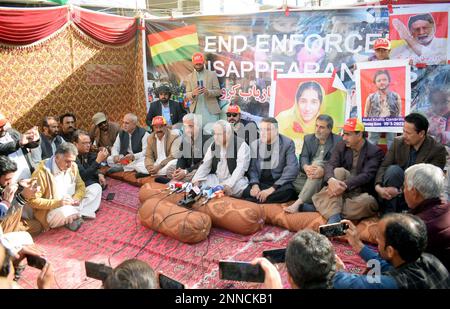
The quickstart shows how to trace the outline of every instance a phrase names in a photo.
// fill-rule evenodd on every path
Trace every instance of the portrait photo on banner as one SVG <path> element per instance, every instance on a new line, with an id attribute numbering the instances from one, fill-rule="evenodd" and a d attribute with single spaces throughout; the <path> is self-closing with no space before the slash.
<path id="1" fill-rule="evenodd" d="M 410 110 L 411 95 L 410 72 L 410 67 L 407 60 L 388 60 L 384 61 L 379 61 L 358 63 L 358 68 L 355 72 L 356 86 L 356 94 L 358 118 L 362 120 L 367 132 L 402 132 L 405 115 L 409 114 Z"/>
<path id="2" fill-rule="evenodd" d="M 294 140 L 297 154 L 301 152 L 304 136 L 308 134 L 314 133 L 316 117 L 322 114 L 328 114 L 334 119 L 334 132 L 338 132 L 338 127 L 344 124 L 346 101 L 346 90 L 338 76 L 331 73 L 316 73 L 314 74 L 278 74 L 272 82 L 270 109 L 270 116 L 274 117 L 278 120 L 279 128 L 279 133 L 284 135 Z"/>
<path id="3" fill-rule="evenodd" d="M 448 37 L 449 29 L 449 4 L 435 4 L 429 5 L 412 6 L 405 8 L 395 8 L 393 12 L 389 17 L 389 35 L 392 45 L 391 59 L 406 59 L 414 64 L 423 63 L 428 65 L 447 64 L 449 59 L 448 55 L 450 54 Z"/>

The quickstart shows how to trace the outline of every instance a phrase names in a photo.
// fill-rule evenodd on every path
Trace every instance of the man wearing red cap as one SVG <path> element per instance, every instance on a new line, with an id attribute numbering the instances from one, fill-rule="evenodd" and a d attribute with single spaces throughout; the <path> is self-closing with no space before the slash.
<path id="1" fill-rule="evenodd" d="M 150 175 L 167 175 L 167 169 L 171 166 L 175 166 L 177 161 L 176 162 L 177 153 L 179 149 L 179 135 L 172 132 L 167 126 L 166 119 L 162 116 L 155 116 L 152 120 L 152 129 L 153 131 L 148 138 L 147 144 L 147 148 L 145 156 L 145 167 Z"/>
<path id="2" fill-rule="evenodd" d="M 244 139 L 247 144 L 249 145 L 255 140 L 259 138 L 258 128 L 255 122 L 245 120 L 241 118 L 241 108 L 237 105 L 229 105 L 226 115 L 227 116 L 227 120 L 232 126 L 235 133 L 239 138 Z"/>
<path id="3" fill-rule="evenodd" d="M 366 141 L 364 134 L 364 126 L 360 121 L 355 118 L 350 118 L 346 122 L 343 128 L 343 140 L 337 143 L 330 159 L 325 165 L 325 169 L 324 182 L 328 184 L 318 193 L 314 195 L 312 199 L 315 207 L 319 213 L 327 219 L 329 224 L 338 222 L 343 218 L 351 220 L 359 220 L 375 215 L 378 209 L 378 205 L 374 196 L 374 182 L 377 171 L 383 159 L 384 154 L 380 148 Z"/>
<path id="4" fill-rule="evenodd" d="M 190 74 L 187 77 L 185 81 L 186 89 L 186 96 L 192 103 L 189 108 L 191 113 L 194 113 L 201 116 L 203 126 L 205 126 L 209 123 L 213 123 L 218 120 L 221 110 L 217 99 L 220 95 L 220 88 L 218 79 L 216 73 L 205 69 L 204 66 L 205 59 L 203 53 L 195 53 L 192 57 L 192 61 L 195 70 Z"/>

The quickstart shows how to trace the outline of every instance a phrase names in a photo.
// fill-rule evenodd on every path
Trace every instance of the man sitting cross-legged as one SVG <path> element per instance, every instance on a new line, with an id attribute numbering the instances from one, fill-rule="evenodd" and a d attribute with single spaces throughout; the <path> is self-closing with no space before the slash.
<path id="1" fill-rule="evenodd" d="M 214 142 L 209 148 L 202 163 L 191 181 L 196 184 L 201 183 L 211 186 L 223 185 L 225 194 L 236 197 L 241 197 L 243 190 L 248 186 L 248 179 L 244 176 L 250 163 L 250 149 L 244 140 L 234 135 L 233 129 L 229 123 L 223 120 L 219 120 L 213 125 L 214 138 Z"/>
<path id="2" fill-rule="evenodd" d="M 295 154 L 295 149 L 294 142 L 290 139 L 278 133 L 278 121 L 274 118 L 264 118 L 260 125 L 260 139 L 255 141 L 251 145 L 251 161 L 248 173 L 250 185 L 244 191 L 242 197 L 250 201 L 262 203 L 282 203 L 291 200 L 295 195 L 295 191 L 292 183 L 295 179 L 298 173 L 298 161 Z"/>
<path id="3" fill-rule="evenodd" d="M 344 133 L 342 142 L 337 143 L 329 161 L 325 164 L 325 173 L 324 180 L 328 184 L 320 192 L 315 194 L 312 199 L 315 207 L 328 221 L 328 223 L 335 223 L 340 221 L 342 217 L 352 220 L 358 220 L 372 216 L 377 213 L 378 207 L 377 203 L 373 195 L 373 185 L 376 173 L 380 165 L 383 158 L 383 153 L 381 149 L 367 141 L 364 135 L 364 126 L 358 119 L 352 118 L 347 120 L 343 128 Z"/>
<path id="4" fill-rule="evenodd" d="M 179 141 L 180 139 L 178 134 L 172 132 L 167 126 L 167 122 L 163 116 L 154 116 L 151 123 L 153 131 L 148 138 L 147 144 L 147 148 L 145 156 L 145 167 L 150 175 L 167 175 L 167 169 L 171 166 L 175 166 L 177 161 L 176 159 L 179 148 Z"/>
<path id="5" fill-rule="evenodd" d="M 145 155 L 147 147 L 148 134 L 145 129 L 138 126 L 138 119 L 136 115 L 129 113 L 124 116 L 123 121 L 123 129 L 118 135 L 111 150 L 111 154 L 107 159 L 107 164 L 111 167 L 107 172 L 107 173 L 135 171 L 142 174 L 147 174 L 147 170 L 144 165 Z"/>
<path id="6" fill-rule="evenodd" d="M 41 189 L 29 202 L 34 211 L 35 218 L 41 223 L 45 230 L 58 227 L 65 225 L 70 229 L 75 231 L 80 227 L 83 221 L 80 217 L 92 218 L 96 217 L 95 211 L 99 208 L 101 200 L 101 191 L 91 191 L 88 186 L 87 191 L 83 181 L 80 176 L 77 165 L 75 161 L 78 154 L 77 148 L 72 143 L 66 143 L 59 146 L 56 151 L 54 156 L 41 162 L 31 177 L 36 178 Z"/>

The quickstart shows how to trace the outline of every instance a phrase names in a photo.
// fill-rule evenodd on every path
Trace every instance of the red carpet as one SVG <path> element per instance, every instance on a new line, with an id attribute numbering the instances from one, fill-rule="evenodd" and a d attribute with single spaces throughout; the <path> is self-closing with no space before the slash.
<path id="1" fill-rule="evenodd" d="M 250 236 L 241 236 L 224 230 L 213 228 L 207 240 L 195 245 L 185 244 L 142 227 L 136 220 L 136 212 L 139 205 L 137 196 L 138 188 L 109 178 L 109 188 L 104 193 L 104 198 L 110 192 L 116 192 L 114 200 L 110 202 L 104 200 L 95 220 L 86 221 L 77 232 L 72 232 L 65 228 L 51 230 L 38 236 L 35 242 L 46 251 L 47 258 L 54 268 L 57 284 L 61 288 L 75 289 L 80 288 L 100 288 L 101 282 L 86 277 L 84 267 L 85 260 L 116 266 L 125 259 L 137 257 L 147 262 L 155 269 L 185 284 L 190 288 L 257 288 L 261 284 L 254 284 L 220 280 L 218 276 L 218 260 L 236 260 L 249 261 L 262 254 L 262 250 L 285 247 L 293 234 L 278 227 L 266 226 L 262 231 Z M 364 263 L 351 249 L 347 244 L 334 242 L 336 251 L 351 272 L 360 273 L 365 269 Z M 25 288 L 35 288 L 38 270 L 27 267 L 18 283 Z M 284 264 L 278 264 L 279 269 L 283 272 L 283 283 L 288 287 Z"/>

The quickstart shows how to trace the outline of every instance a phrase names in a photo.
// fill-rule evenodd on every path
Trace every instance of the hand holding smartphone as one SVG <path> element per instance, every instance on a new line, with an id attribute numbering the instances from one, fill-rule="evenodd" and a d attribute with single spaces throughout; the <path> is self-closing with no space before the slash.
<path id="1" fill-rule="evenodd" d="M 254 282 L 263 283 L 265 279 L 265 272 L 259 264 L 255 265 L 248 262 L 232 261 L 219 261 L 219 275 L 220 279 L 225 280 L 229 280 L 250 282 Z"/>
<path id="2" fill-rule="evenodd" d="M 159 275 L 159 285 L 161 289 L 185 289 L 185 285 L 161 273 Z"/>
<path id="3" fill-rule="evenodd" d="M 112 267 L 101 264 L 85 261 L 85 265 L 86 275 L 87 277 L 103 281 L 105 281 L 107 278 L 112 272 L 113 271 Z"/>
<path id="4" fill-rule="evenodd" d="M 270 262 L 275 263 L 283 263 L 285 262 L 286 248 L 281 248 L 283 249 L 277 249 L 267 250 L 263 251 L 263 257 L 267 258 Z"/>
<path id="5" fill-rule="evenodd" d="M 319 233 L 327 237 L 332 237 L 341 236 L 345 235 L 345 232 L 349 227 L 347 223 L 342 223 L 341 222 L 337 223 L 324 225 L 319 226 Z"/>
<path id="6" fill-rule="evenodd" d="M 45 266 L 47 262 L 45 258 L 38 256 L 30 255 L 26 255 L 27 262 L 28 266 L 42 270 L 44 266 Z"/>

